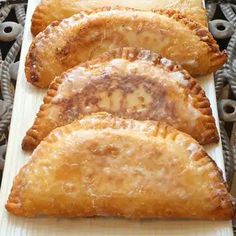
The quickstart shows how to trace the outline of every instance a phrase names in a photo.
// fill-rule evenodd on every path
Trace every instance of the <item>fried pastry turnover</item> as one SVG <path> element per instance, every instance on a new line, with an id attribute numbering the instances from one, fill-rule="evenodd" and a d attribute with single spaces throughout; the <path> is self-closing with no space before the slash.
<path id="1" fill-rule="evenodd" d="M 114 216 L 138 219 L 151 218 L 179 219 L 183 218 L 219 220 L 228 219 L 234 217 L 234 208 L 231 197 L 227 190 L 221 173 L 214 162 L 197 142 L 188 135 L 174 129 L 163 123 L 151 121 L 138 121 L 119 118 L 104 114 L 95 114 L 54 130 L 37 147 L 28 163 L 22 168 L 16 177 L 6 207 L 8 211 L 16 215 L 29 217 L 41 215 L 68 217 Z"/>
<path id="2" fill-rule="evenodd" d="M 84 14 L 78 14 L 63 20 L 59 23 L 54 23 L 36 37 L 32 43 L 27 56 L 25 68 L 26 76 L 27 80 L 36 86 L 43 88 L 48 87 L 52 80 L 66 70 L 111 49 L 127 46 L 142 47 L 159 53 L 163 56 L 175 61 L 189 71 L 193 75 L 200 75 L 212 72 L 223 65 L 227 57 L 224 52 L 220 52 L 217 43 L 209 32 L 207 28 L 191 20 L 187 17 L 173 10 L 162 10 L 155 12 L 149 12 L 127 9 L 125 10 L 112 10 L 93 13 L 88 15 Z"/>
<path id="3" fill-rule="evenodd" d="M 70 123 L 81 115 L 84 115 L 102 111 L 108 112 L 121 117 L 137 119 L 138 120 L 153 120 L 164 121 L 178 129 L 189 134 L 202 144 L 204 144 L 218 141 L 218 134 L 212 114 L 209 101 L 199 84 L 185 71 L 179 66 L 155 53 L 148 50 L 133 48 L 122 48 L 112 50 L 101 55 L 97 58 L 80 65 L 64 73 L 53 81 L 44 99 L 44 103 L 41 107 L 33 126 L 27 133 L 22 144 L 23 149 L 28 150 L 34 149 L 40 142 L 45 137 L 55 128 Z"/>
<path id="4" fill-rule="evenodd" d="M 200 0 L 179 0 L 175 1 L 171 0 L 154 0 L 150 1 L 144 0 L 138 0 L 138 4 L 136 0 L 126 0 L 124 1 L 118 0 L 70 0 L 43 0 L 37 7 L 33 15 L 32 20 L 32 28 L 31 28 L 33 35 L 37 35 L 40 32 L 44 30 L 46 26 L 57 20 L 59 21 L 65 18 L 69 17 L 82 11 L 105 7 L 117 7 L 117 6 L 133 8 L 143 10 L 149 10 L 161 8 L 164 9 L 173 9 L 178 10 L 201 24 L 206 25 L 206 14 L 202 7 L 202 4 Z"/>

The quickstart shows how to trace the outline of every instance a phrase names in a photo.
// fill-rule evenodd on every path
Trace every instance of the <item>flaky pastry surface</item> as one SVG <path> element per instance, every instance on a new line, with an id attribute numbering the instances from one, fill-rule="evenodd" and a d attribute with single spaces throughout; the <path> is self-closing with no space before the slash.
<path id="1" fill-rule="evenodd" d="M 70 68 L 97 56 L 104 52 L 115 48 L 127 46 L 142 47 L 159 53 L 163 56 L 175 61 L 189 71 L 193 75 L 200 75 L 209 73 L 214 71 L 223 65 L 226 60 L 226 54 L 219 51 L 219 47 L 207 28 L 193 21 L 184 15 L 173 10 L 162 10 L 154 12 L 150 12 L 136 11 L 131 9 L 121 10 L 107 10 L 89 14 L 78 14 L 64 20 L 59 23 L 54 23 L 36 37 L 33 41 L 29 50 L 25 66 L 26 77 L 29 82 L 41 88 L 46 88 L 55 77 Z"/>
<path id="2" fill-rule="evenodd" d="M 205 11 L 202 7 L 201 0 L 154 0 L 150 1 L 144 0 L 139 0 L 138 2 L 135 0 L 127 0 L 123 1 L 119 0 L 59 0 L 43 0 L 37 7 L 33 15 L 32 20 L 32 31 L 33 35 L 37 35 L 37 34 L 45 29 L 47 25 L 51 24 L 54 21 L 59 21 L 65 18 L 69 17 L 82 11 L 105 7 L 115 7 L 117 6 L 133 8 L 143 10 L 151 10 L 160 8 L 165 9 L 173 9 L 178 10 L 182 13 L 186 14 L 192 19 L 206 26 L 206 15 Z"/>
<path id="3" fill-rule="evenodd" d="M 121 117 L 137 119 L 138 120 L 154 120 L 163 121 L 176 128 L 189 134 L 202 144 L 204 144 L 218 141 L 218 134 L 212 114 L 209 101 L 199 84 L 184 70 L 169 60 L 159 55 L 148 50 L 133 48 L 121 48 L 107 52 L 95 59 L 70 70 L 57 77 L 51 85 L 44 99 L 44 103 L 41 107 L 33 126 L 27 133 L 22 144 L 24 150 L 31 150 L 35 148 L 43 138 L 47 136 L 55 127 L 62 126 L 76 120 L 80 115 L 84 115 L 102 111 L 108 112 Z"/>
<path id="4" fill-rule="evenodd" d="M 233 218 L 234 214 L 234 209 L 231 197 L 227 190 L 221 173 L 212 159 L 204 152 L 202 147 L 191 137 L 159 122 L 139 121 L 118 118 L 105 114 L 95 114 L 76 121 L 66 126 L 55 129 L 50 134 L 34 151 L 30 160 L 20 171 L 16 177 L 6 207 L 9 212 L 19 216 L 30 216 L 44 215 L 62 217 L 114 216 L 138 219 L 151 218 L 179 219 L 183 218 L 220 220 Z"/>

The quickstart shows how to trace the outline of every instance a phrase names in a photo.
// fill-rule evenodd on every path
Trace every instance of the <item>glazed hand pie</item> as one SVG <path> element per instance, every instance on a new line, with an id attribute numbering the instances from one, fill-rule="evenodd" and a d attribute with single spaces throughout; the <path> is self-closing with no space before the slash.
<path id="1" fill-rule="evenodd" d="M 193 75 L 200 75 L 212 72 L 219 68 L 226 61 L 226 54 L 220 52 L 217 44 L 209 32 L 207 28 L 195 22 L 175 11 L 162 10 L 155 13 L 153 12 L 136 11 L 131 10 L 112 10 L 99 12 L 88 15 L 79 14 L 63 20 L 60 24 L 56 23 L 50 26 L 33 40 L 26 61 L 26 66 L 25 70 L 27 80 L 36 86 L 46 88 L 55 77 L 70 68 L 97 56 L 106 51 L 116 48 L 126 46 L 142 47 L 159 53 L 163 56 L 173 60 L 180 64 Z"/>
<path id="2" fill-rule="evenodd" d="M 119 48 L 106 53 L 93 60 L 83 64 L 68 71 L 57 77 L 51 85 L 44 99 L 44 103 L 41 107 L 33 126 L 27 133 L 22 145 L 24 150 L 33 150 L 40 142 L 46 136 L 56 127 L 65 125 L 75 120 L 81 115 L 90 114 L 95 112 L 104 111 L 111 113 L 118 116 L 140 120 L 153 120 L 164 121 L 178 129 L 187 133 L 203 144 L 219 141 L 214 119 L 211 112 L 210 104 L 204 92 L 195 79 L 194 79 L 186 72 L 166 58 L 162 58 L 157 54 L 147 50 L 132 48 Z"/>
<path id="3" fill-rule="evenodd" d="M 202 4 L 201 0 L 179 0 L 175 1 L 171 0 L 154 0 L 150 1 L 144 0 L 139 0 L 137 5 L 137 0 L 127 0 L 123 1 L 119 0 L 72 0 L 43 0 L 41 4 L 39 4 L 34 13 L 32 19 L 32 30 L 33 36 L 44 30 L 46 27 L 48 25 L 54 21 L 63 19 L 71 16 L 82 11 L 87 10 L 105 7 L 109 6 L 112 7 L 120 6 L 133 8 L 143 10 L 149 10 L 161 8 L 166 9 L 173 9 L 178 10 L 187 15 L 191 18 L 200 23 L 206 26 L 206 16 L 205 12 L 202 8 Z"/>
<path id="4" fill-rule="evenodd" d="M 64 217 L 116 216 L 136 219 L 153 218 L 175 219 L 180 218 L 220 220 L 231 219 L 234 215 L 234 209 L 231 196 L 227 191 L 221 173 L 212 159 L 205 153 L 200 145 L 191 137 L 172 128 L 162 123 L 146 121 L 139 121 L 115 118 L 111 116 L 102 114 L 75 121 L 69 125 L 53 130 L 47 138 L 41 142 L 33 153 L 29 163 L 24 166 L 16 177 L 6 207 L 8 211 L 16 215 L 29 217 L 41 215 Z"/>

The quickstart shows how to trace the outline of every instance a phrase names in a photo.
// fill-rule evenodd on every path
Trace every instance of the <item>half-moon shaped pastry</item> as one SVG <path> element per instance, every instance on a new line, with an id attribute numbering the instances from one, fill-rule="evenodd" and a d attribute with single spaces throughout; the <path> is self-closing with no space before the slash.
<path id="1" fill-rule="evenodd" d="M 140 120 L 154 120 L 163 121 L 176 128 L 189 134 L 202 144 L 214 142 L 218 141 L 218 135 L 213 116 L 211 111 L 210 104 L 204 92 L 195 79 L 194 79 L 184 70 L 170 61 L 148 50 L 132 48 L 119 48 L 106 53 L 93 60 L 78 66 L 64 73 L 51 84 L 47 94 L 44 99 L 44 103 L 41 107 L 33 126 L 27 133 L 22 144 L 24 150 L 33 150 L 40 142 L 45 137 L 55 128 L 70 123 L 75 120 L 81 115 L 89 114 L 102 111 L 108 112 L 118 116 Z"/>
<path id="2" fill-rule="evenodd" d="M 34 13 L 32 19 L 32 31 L 33 35 L 37 35 L 37 34 L 45 29 L 47 25 L 51 24 L 54 21 L 63 19 L 69 17 L 82 11 L 105 7 L 114 7 L 119 6 L 133 8 L 143 10 L 149 10 L 161 8 L 164 9 L 173 9 L 178 10 L 201 24 L 206 25 L 206 14 L 202 7 L 202 0 L 179 0 L 175 1 L 171 0 L 154 0 L 150 1 L 144 0 L 139 0 L 137 3 L 137 0 L 99 0 L 43 0 L 41 4 L 39 4 Z"/>
<path id="3" fill-rule="evenodd" d="M 112 10 L 99 12 L 88 15 L 78 14 L 62 21 L 59 25 L 53 24 L 35 38 L 32 43 L 26 61 L 26 79 L 37 87 L 46 88 L 55 77 L 68 69 L 111 49 L 127 46 L 142 47 L 159 53 L 163 56 L 175 61 L 189 71 L 193 75 L 200 75 L 212 72 L 219 68 L 226 61 L 226 54 L 219 51 L 219 47 L 207 28 L 195 22 L 175 11 L 167 11 L 150 12 L 130 10 Z"/>
<path id="4" fill-rule="evenodd" d="M 191 137 L 172 128 L 162 123 L 146 121 L 139 121 L 114 118 L 110 116 L 105 117 L 106 125 L 100 124 L 105 122 L 96 115 L 80 120 L 75 121 L 71 124 L 53 130 L 47 138 L 39 144 L 28 163 L 20 171 L 16 177 L 6 207 L 8 211 L 16 215 L 29 217 L 41 215 L 64 217 L 116 216 L 136 219 L 153 218 L 175 219 L 180 218 L 220 220 L 231 219 L 234 215 L 234 209 L 231 197 L 227 190 L 221 173 L 212 159 L 205 153 L 200 145 Z M 148 130 L 149 135 L 142 131 Z"/>

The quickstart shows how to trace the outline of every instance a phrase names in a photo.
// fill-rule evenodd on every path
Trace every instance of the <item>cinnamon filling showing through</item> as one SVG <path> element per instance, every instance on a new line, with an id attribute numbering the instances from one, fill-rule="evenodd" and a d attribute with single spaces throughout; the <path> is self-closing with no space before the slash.
<path id="1" fill-rule="evenodd" d="M 94 77 L 82 88 L 76 90 L 73 95 L 68 98 L 54 99 L 51 103 L 60 107 L 60 119 L 67 121 L 72 121 L 80 115 L 85 115 L 102 111 L 110 113 L 114 115 L 141 120 L 161 120 L 170 122 L 171 123 L 175 123 L 178 119 L 179 113 L 177 109 L 177 102 L 169 96 L 173 96 L 173 91 L 168 95 L 168 88 L 160 82 L 145 78 L 142 76 L 128 76 L 120 77 L 112 75 L 103 74 L 105 75 Z M 183 111 L 188 107 L 183 107 Z"/>

